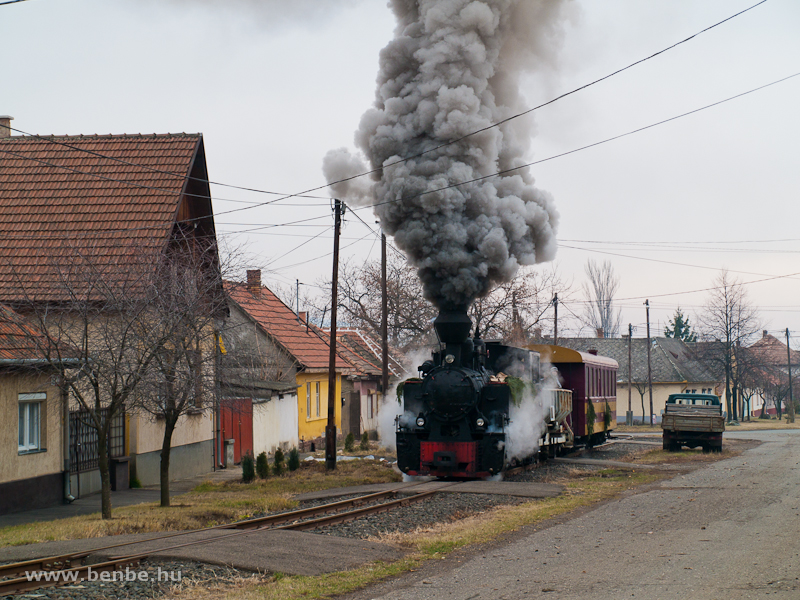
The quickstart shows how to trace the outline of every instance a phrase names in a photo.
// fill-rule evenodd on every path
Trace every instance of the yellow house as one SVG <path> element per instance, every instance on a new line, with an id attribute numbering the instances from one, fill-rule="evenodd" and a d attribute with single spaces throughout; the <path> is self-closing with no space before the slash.
<path id="1" fill-rule="evenodd" d="M 329 383 L 328 372 L 299 371 L 296 376 L 298 388 L 298 432 L 300 440 L 306 441 L 313 440 L 320 437 L 324 437 L 328 414 Z M 341 429 L 341 410 L 342 406 L 341 381 L 342 377 L 340 373 L 336 374 L 336 393 L 334 397 L 340 400 L 335 403 L 335 417 L 338 433 Z"/>
<path id="2" fill-rule="evenodd" d="M 224 282 L 230 300 L 231 316 L 227 328 L 229 335 L 225 341 L 229 355 L 251 356 L 247 361 L 250 369 L 260 372 L 252 374 L 270 382 L 285 382 L 293 379 L 297 388 L 295 438 L 303 448 L 314 442 L 317 448 L 324 437 L 328 413 L 329 363 L 330 348 L 327 335 L 305 321 L 305 314 L 297 315 L 270 290 L 261 285 L 261 270 L 247 270 L 247 283 Z M 350 373 L 354 367 L 337 354 L 336 363 L 335 417 L 337 435 L 341 435 L 342 396 L 342 375 Z M 289 438 L 290 432 L 284 432 L 283 436 Z"/>

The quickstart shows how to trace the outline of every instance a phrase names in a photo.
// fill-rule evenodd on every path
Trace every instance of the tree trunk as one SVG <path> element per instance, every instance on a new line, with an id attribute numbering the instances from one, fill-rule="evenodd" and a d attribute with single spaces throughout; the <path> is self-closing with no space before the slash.
<path id="1" fill-rule="evenodd" d="M 726 399 L 727 417 L 727 421 L 731 422 L 732 418 L 731 403 L 731 385 L 729 371 L 726 367 Z"/>
<path id="2" fill-rule="evenodd" d="M 107 442 L 107 428 L 103 427 L 99 433 L 98 454 L 98 463 L 101 479 L 101 511 L 103 519 L 112 519 L 111 493 L 110 470 L 110 465 Z"/>
<path id="3" fill-rule="evenodd" d="M 169 473 L 171 446 L 171 438 L 174 431 L 177 419 L 167 418 L 166 420 L 160 462 L 160 506 L 165 507 L 170 506 Z"/>

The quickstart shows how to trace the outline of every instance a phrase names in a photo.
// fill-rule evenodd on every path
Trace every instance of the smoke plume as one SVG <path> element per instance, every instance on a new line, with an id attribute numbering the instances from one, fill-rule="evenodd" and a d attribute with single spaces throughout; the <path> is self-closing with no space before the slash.
<path id="1" fill-rule="evenodd" d="M 526 110 L 517 82 L 524 71 L 548 68 L 560 43 L 565 0 L 389 0 L 397 20 L 395 37 L 381 52 L 376 105 L 364 114 L 355 138 L 370 167 L 344 149 L 329 152 L 323 169 L 329 182 L 377 168 L 372 180 L 358 179 L 331 187 L 336 195 L 356 205 L 375 204 L 382 227 L 417 267 L 427 298 L 438 307 L 465 306 L 514 276 L 518 267 L 554 259 L 558 216 L 549 194 L 537 188 L 527 168 L 491 178 L 492 174 L 522 165 L 529 150 L 534 125 L 530 114 L 438 149 L 432 150 Z M 427 151 L 423 156 L 392 164 Z"/>

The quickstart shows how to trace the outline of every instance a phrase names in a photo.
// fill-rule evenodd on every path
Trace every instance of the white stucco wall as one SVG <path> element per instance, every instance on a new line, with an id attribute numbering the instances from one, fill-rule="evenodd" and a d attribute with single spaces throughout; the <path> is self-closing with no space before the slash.
<path id="1" fill-rule="evenodd" d="M 256 456 L 262 452 L 272 454 L 279 445 L 284 451 L 299 446 L 298 425 L 298 402 L 296 394 L 287 394 L 281 399 L 275 398 L 268 401 L 253 400 L 253 451 Z"/>

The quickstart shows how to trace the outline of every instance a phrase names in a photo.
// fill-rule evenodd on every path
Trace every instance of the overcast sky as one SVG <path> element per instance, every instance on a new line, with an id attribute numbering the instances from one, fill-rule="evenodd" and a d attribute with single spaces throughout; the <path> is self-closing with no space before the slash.
<path id="1" fill-rule="evenodd" d="M 57 134 L 202 132 L 212 181 L 292 194 L 325 184 L 320 165 L 327 150 L 352 145 L 361 114 L 373 103 L 378 54 L 392 37 L 394 19 L 382 0 L 69 0 L 32 0 L 0 6 L 0 113 L 14 116 L 13 126 L 29 133 Z M 745 283 L 800 272 L 800 167 L 798 158 L 800 81 L 800 76 L 753 94 L 622 139 L 534 166 L 537 185 L 553 194 L 560 215 L 558 269 L 579 288 L 587 259 L 610 260 L 620 278 L 619 301 L 624 327 L 633 322 L 636 337 L 644 335 L 644 298 L 651 298 L 653 333 L 659 335 L 679 304 L 694 323 L 707 297 L 706 291 L 723 266 Z M 532 162 L 667 119 L 800 72 L 800 4 L 794 0 L 772 0 L 654 59 L 537 111 Z M 523 91 L 532 107 L 665 48 L 757 2 L 753 0 L 575 0 L 563 24 L 563 41 L 556 64 L 525 79 Z M 218 233 L 235 246 L 245 246 L 252 266 L 263 268 L 266 284 L 314 283 L 330 273 L 332 222 L 326 190 L 313 193 L 321 198 L 295 199 L 226 214 L 275 197 L 216 186 L 213 190 Z M 787 326 L 800 339 L 800 274 L 747 285 L 750 298 L 759 307 L 767 329 L 778 336 Z M 343 257 L 359 262 L 380 257 L 379 243 L 357 219 L 349 216 L 343 235 Z M 310 223 L 235 233 L 320 216 Z M 583 313 L 577 300 L 560 313 Z M 370 210 L 360 210 L 362 220 L 374 223 Z"/>

